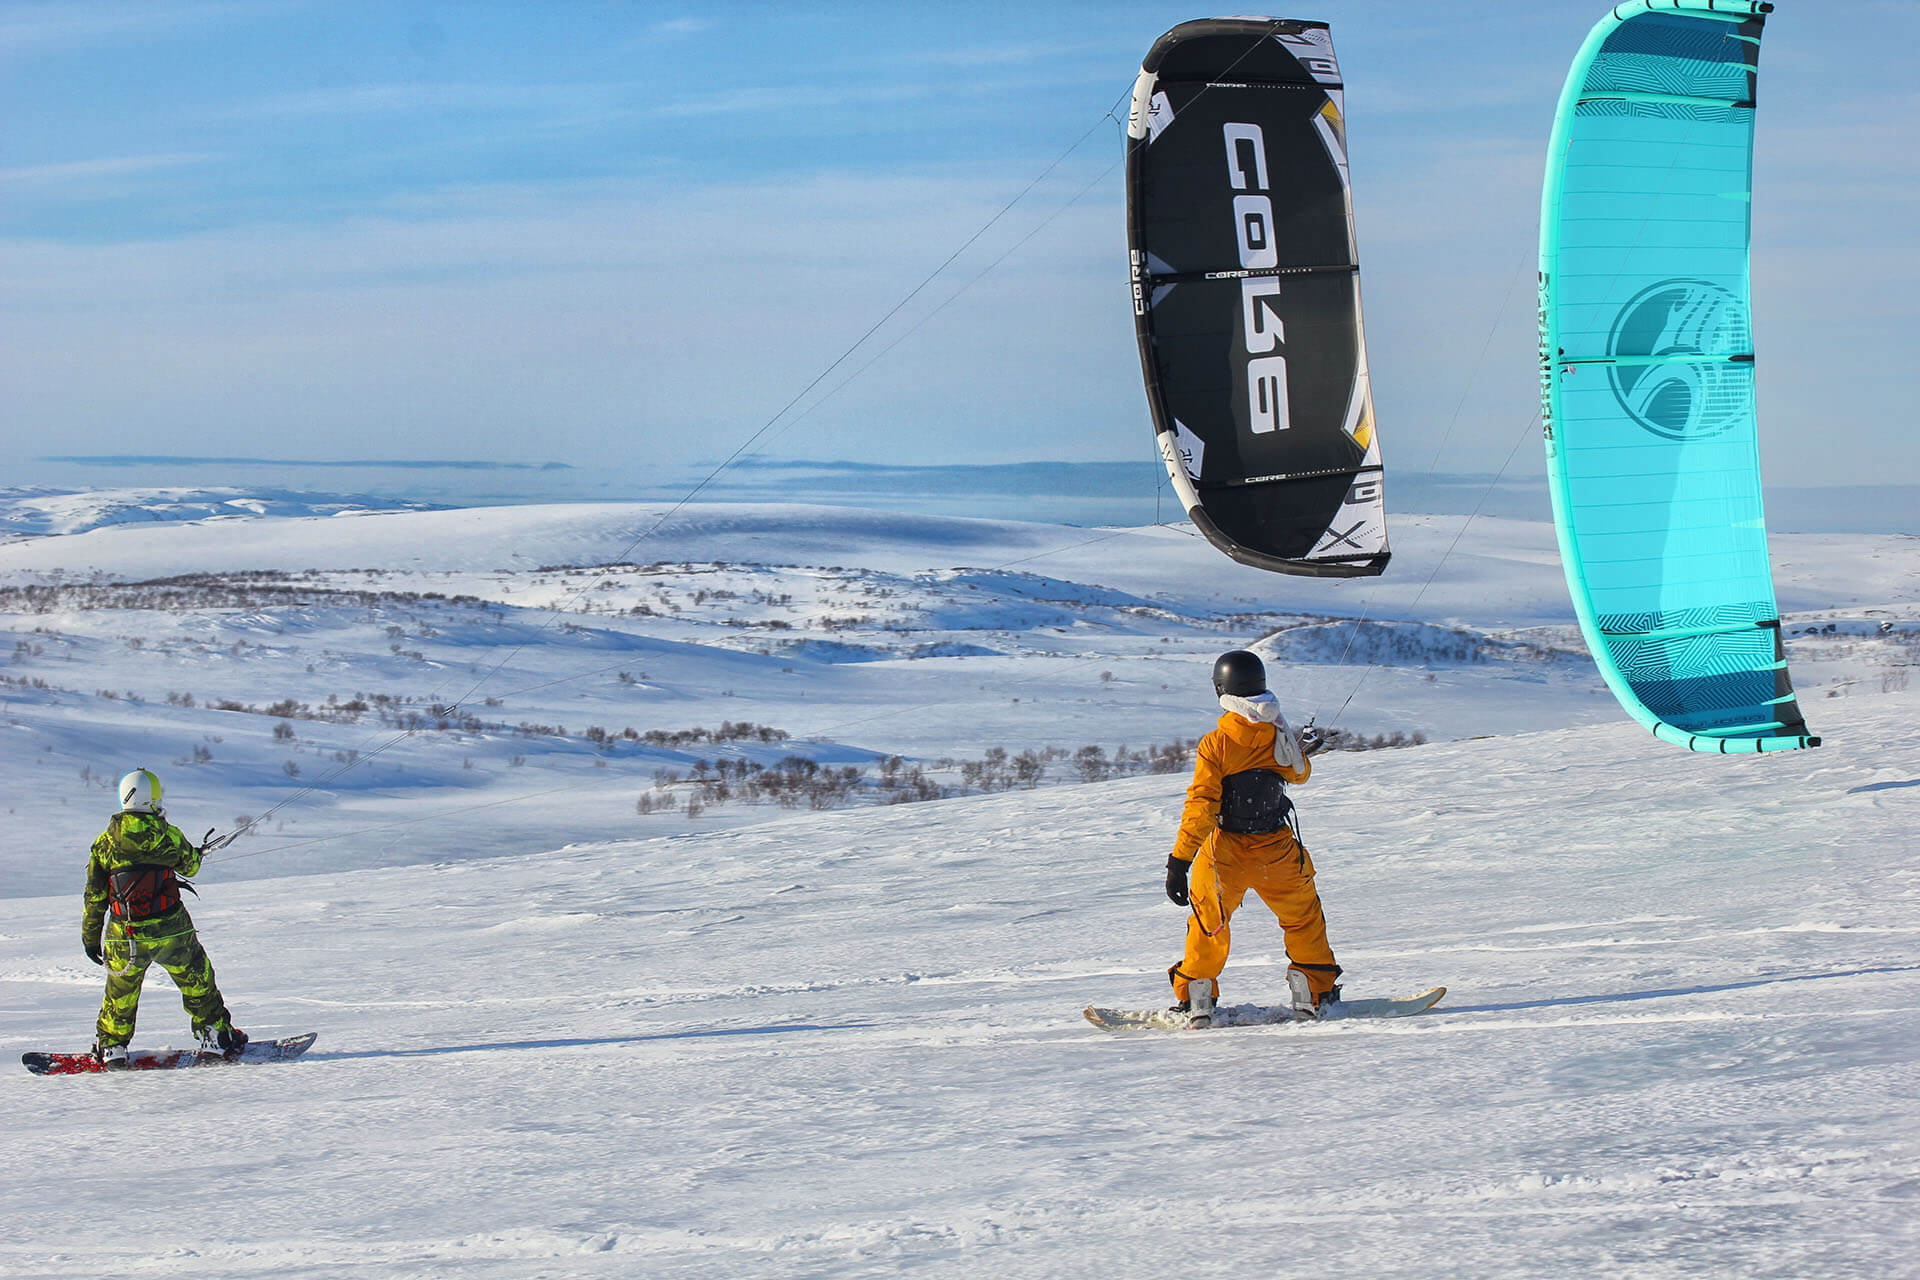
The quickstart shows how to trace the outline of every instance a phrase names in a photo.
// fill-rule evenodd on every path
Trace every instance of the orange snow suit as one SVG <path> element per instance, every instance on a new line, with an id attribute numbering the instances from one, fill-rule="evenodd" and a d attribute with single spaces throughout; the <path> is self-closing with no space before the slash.
<path id="1" fill-rule="evenodd" d="M 1193 780 L 1189 788 L 1173 856 L 1191 863 L 1189 878 L 1190 915 L 1183 960 L 1169 971 L 1178 1001 L 1187 1001 L 1191 981 L 1211 980 L 1215 994 L 1230 949 L 1230 919 L 1249 889 L 1257 893 L 1279 919 L 1291 966 L 1306 973 L 1317 1000 L 1333 988 L 1340 972 L 1327 939 L 1325 920 L 1315 886 L 1313 863 L 1290 829 L 1268 834 L 1239 834 L 1218 828 L 1223 782 L 1228 775 L 1255 769 L 1276 770 L 1291 785 L 1307 781 L 1312 764 L 1304 758 L 1297 769 L 1275 759 L 1276 725 L 1254 722 L 1228 711 L 1199 743 Z"/>

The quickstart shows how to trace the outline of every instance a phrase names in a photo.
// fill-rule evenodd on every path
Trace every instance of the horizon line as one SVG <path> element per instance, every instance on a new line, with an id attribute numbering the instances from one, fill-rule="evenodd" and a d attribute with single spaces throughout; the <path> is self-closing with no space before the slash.
<path id="1" fill-rule="evenodd" d="M 427 469 L 552 471 L 577 469 L 571 464 L 553 461 L 533 463 L 451 459 L 358 459 L 337 460 L 234 457 L 211 457 L 180 455 L 43 455 L 35 461 L 96 466 L 193 465 Z"/>

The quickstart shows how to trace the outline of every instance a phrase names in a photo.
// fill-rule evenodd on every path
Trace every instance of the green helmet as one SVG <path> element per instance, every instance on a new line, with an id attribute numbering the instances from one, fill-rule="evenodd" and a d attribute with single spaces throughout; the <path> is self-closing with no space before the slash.
<path id="1" fill-rule="evenodd" d="M 160 781 L 154 773 L 145 769 L 139 769 L 124 775 L 118 785 L 120 809 L 124 812 L 143 812 L 157 814 L 161 812 L 162 788 Z"/>

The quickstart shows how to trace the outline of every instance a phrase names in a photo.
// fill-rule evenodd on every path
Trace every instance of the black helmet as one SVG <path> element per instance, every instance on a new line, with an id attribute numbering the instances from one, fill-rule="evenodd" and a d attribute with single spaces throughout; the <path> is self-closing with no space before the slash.
<path id="1" fill-rule="evenodd" d="M 1267 688 L 1264 665 L 1258 656 L 1248 650 L 1235 650 L 1224 654 L 1216 660 L 1213 669 L 1213 683 L 1216 694 L 1247 697 L 1266 692 Z"/>

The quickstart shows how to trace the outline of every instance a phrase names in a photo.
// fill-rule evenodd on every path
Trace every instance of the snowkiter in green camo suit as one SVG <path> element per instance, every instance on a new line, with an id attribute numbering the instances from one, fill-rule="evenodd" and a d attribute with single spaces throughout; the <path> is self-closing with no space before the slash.
<path id="1" fill-rule="evenodd" d="M 162 965 L 179 989 L 194 1032 L 206 1050 L 234 1054 L 248 1042 L 245 1034 L 233 1026 L 208 958 L 181 898 L 182 879 L 197 874 L 204 852 L 166 821 L 160 805 L 161 785 L 153 773 L 139 769 L 120 780 L 120 808 L 91 849 L 85 895 L 82 944 L 90 960 L 109 969 L 93 1052 L 107 1068 L 124 1068 L 144 977 L 151 963 Z"/>

